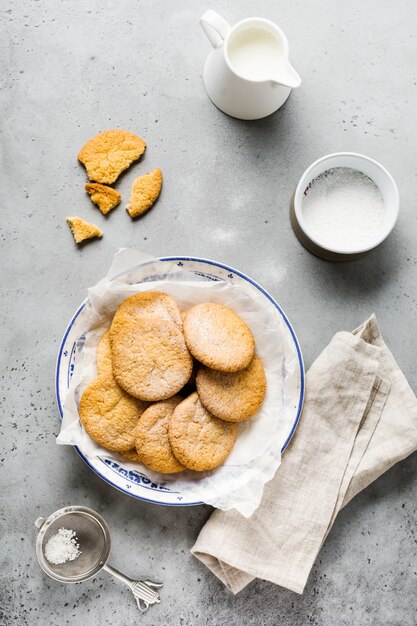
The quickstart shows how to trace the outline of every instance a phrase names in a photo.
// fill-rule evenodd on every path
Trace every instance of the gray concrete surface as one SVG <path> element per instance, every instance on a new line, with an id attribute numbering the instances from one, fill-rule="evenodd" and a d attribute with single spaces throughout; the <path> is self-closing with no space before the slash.
<path id="1" fill-rule="evenodd" d="M 415 4 L 410 0 L 384 4 L 376 0 L 309 3 L 296 0 L 241 2 L 95 0 L 74 2 L 53 0 L 23 1 L 2 0 L 0 8 L 2 89 L 0 94 L 3 162 L 1 217 L 2 506 L 1 515 L 1 624 L 34 625 L 94 624 L 193 625 L 341 625 L 414 626 L 417 622 L 416 455 L 399 464 L 358 497 L 341 513 L 318 559 L 303 597 L 258 580 L 234 598 L 188 551 L 211 510 L 207 507 L 174 510 L 137 502 L 112 489 L 92 473 L 71 448 L 54 444 L 60 424 L 54 396 L 54 367 L 58 345 L 68 320 L 90 286 L 102 276 L 119 246 L 133 246 L 154 255 L 185 254 L 212 257 L 246 271 L 273 293 L 295 324 L 308 366 L 337 330 L 353 328 L 375 310 L 386 338 L 411 384 L 416 390 L 416 256 L 417 232 Z M 380 160 L 395 175 L 401 194 L 401 215 L 395 231 L 381 247 L 357 263 L 334 265 L 318 260 L 301 248 L 289 227 L 288 203 L 298 178 L 313 159 L 337 150 L 357 150 Z M 255 13 L 276 20 L 288 35 L 292 62 L 305 81 L 280 112 L 260 122 L 243 122 L 225 117 L 207 99 L 200 74 L 209 48 L 197 20 L 208 6 L 219 10 L 232 22 Z M 132 575 L 150 575 L 164 580 L 161 605 L 139 616 L 127 589 L 103 575 L 80 586 L 64 586 L 47 579 L 36 565 L 34 519 L 69 503 L 87 504 L 104 514 L 112 529 L 114 542 L 112 563 Z M 86 174 L 75 158 L 81 145 L 97 131 L 115 127 L 127 128 L 144 136 L 149 145 L 144 160 L 121 179 L 118 187 L 126 201 L 133 177 L 158 165 L 164 170 L 165 186 L 158 205 L 142 219 L 133 224 L 121 207 L 106 219 L 93 208 L 83 190 Z M 105 230 L 104 238 L 77 250 L 64 219 L 74 213 L 97 223 Z"/>

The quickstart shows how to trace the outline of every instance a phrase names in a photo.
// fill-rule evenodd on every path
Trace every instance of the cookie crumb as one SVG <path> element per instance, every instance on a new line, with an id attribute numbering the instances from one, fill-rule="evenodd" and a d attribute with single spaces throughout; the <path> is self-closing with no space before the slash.
<path id="1" fill-rule="evenodd" d="M 79 217 L 68 217 L 67 220 L 75 241 L 77 244 L 82 242 L 86 240 L 98 237 L 100 238 L 103 236 L 103 232 L 94 224 L 88 223 Z"/>
<path id="2" fill-rule="evenodd" d="M 162 172 L 158 167 L 155 170 L 143 176 L 138 177 L 133 181 L 130 199 L 129 203 L 126 208 L 131 218 L 136 218 L 151 208 L 157 199 L 160 193 L 162 185 Z"/>
<path id="3" fill-rule="evenodd" d="M 85 189 L 90 196 L 92 202 L 97 205 L 102 214 L 106 215 L 120 203 L 121 199 L 120 193 L 111 187 L 97 183 L 89 183 L 85 185 Z"/>

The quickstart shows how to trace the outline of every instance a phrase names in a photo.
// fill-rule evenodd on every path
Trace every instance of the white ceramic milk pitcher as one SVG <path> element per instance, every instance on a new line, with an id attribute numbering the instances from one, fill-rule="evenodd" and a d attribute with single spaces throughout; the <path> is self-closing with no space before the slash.
<path id="1" fill-rule="evenodd" d="M 207 10 L 201 18 L 200 22 L 213 48 L 206 61 L 204 69 L 204 83 L 209 97 L 218 108 L 229 115 L 241 119 L 250 120 L 262 118 L 274 112 L 284 104 L 293 88 L 298 87 L 301 83 L 301 79 L 290 63 L 288 57 L 288 42 L 282 30 L 271 21 L 260 18 L 248 18 L 240 21 L 232 27 L 215 11 Z"/>

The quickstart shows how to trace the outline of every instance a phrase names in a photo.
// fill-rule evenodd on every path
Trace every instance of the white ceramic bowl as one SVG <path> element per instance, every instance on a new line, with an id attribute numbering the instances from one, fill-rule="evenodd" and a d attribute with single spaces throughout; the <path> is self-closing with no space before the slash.
<path id="1" fill-rule="evenodd" d="M 318 255 L 336 259 L 339 254 L 342 261 L 344 256 L 351 258 L 359 256 L 374 248 L 384 241 L 395 225 L 399 211 L 399 194 L 395 181 L 389 172 L 378 162 L 364 155 L 348 152 L 341 152 L 324 156 L 313 163 L 303 174 L 297 186 L 293 201 L 293 212 L 292 219 L 294 230 L 303 245 Z M 328 244 L 323 240 L 319 240 L 311 233 L 303 218 L 303 203 L 304 193 L 308 186 L 315 178 L 329 169 L 338 167 L 352 168 L 359 171 L 371 178 L 381 192 L 384 202 L 385 210 L 383 223 L 375 232 L 368 245 L 363 247 L 345 249 Z M 330 255 L 320 254 L 321 251 L 330 253 Z M 294 216 L 296 221 L 294 225 Z"/>

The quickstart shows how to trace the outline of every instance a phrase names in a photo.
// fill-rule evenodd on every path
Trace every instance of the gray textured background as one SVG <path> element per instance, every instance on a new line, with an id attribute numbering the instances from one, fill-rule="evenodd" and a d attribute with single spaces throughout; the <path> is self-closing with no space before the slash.
<path id="1" fill-rule="evenodd" d="M 208 507 L 174 510 L 141 503 L 118 493 L 93 474 L 71 448 L 55 446 L 59 423 L 53 384 L 57 348 L 68 320 L 90 286 L 102 277 L 118 247 L 131 245 L 154 255 L 186 254 L 211 257 L 246 271 L 273 293 L 292 320 L 302 346 L 307 367 L 337 330 L 353 328 L 375 310 L 384 334 L 412 386 L 416 389 L 416 262 L 417 226 L 415 2 L 408 0 L 392 3 L 369 0 L 303 2 L 299 0 L 219 2 L 157 0 L 23 1 L 1 0 L 1 118 L 3 161 L 1 220 L 2 447 L 1 624 L 116 624 L 223 625 L 413 625 L 417 624 L 416 455 L 394 468 L 353 501 L 338 518 L 314 568 L 303 597 L 258 580 L 234 598 L 188 551 L 210 511 Z M 288 203 L 299 176 L 316 157 L 338 150 L 356 150 L 378 159 L 395 175 L 401 194 L 401 215 L 395 231 L 380 248 L 354 264 L 333 265 L 316 259 L 301 248 L 289 227 Z M 209 102 L 200 77 L 209 46 L 197 22 L 202 12 L 211 6 L 232 22 L 255 13 L 275 20 L 288 35 L 292 61 L 304 82 L 278 114 L 259 122 L 242 122 L 226 117 Z M 36 565 L 34 519 L 71 503 L 88 504 L 102 513 L 111 525 L 114 543 L 112 563 L 132 575 L 150 575 L 164 580 L 163 603 L 140 617 L 128 591 L 105 574 L 82 585 L 64 586 L 47 579 Z M 122 177 L 118 186 L 126 202 L 133 177 L 160 165 L 166 178 L 159 202 L 142 220 L 133 223 L 121 207 L 106 219 L 91 205 L 83 190 L 86 174 L 75 158 L 82 144 L 99 130 L 121 127 L 143 135 L 149 145 L 143 160 Z M 79 215 L 102 226 L 105 237 L 77 250 L 65 221 L 66 215 Z"/>

